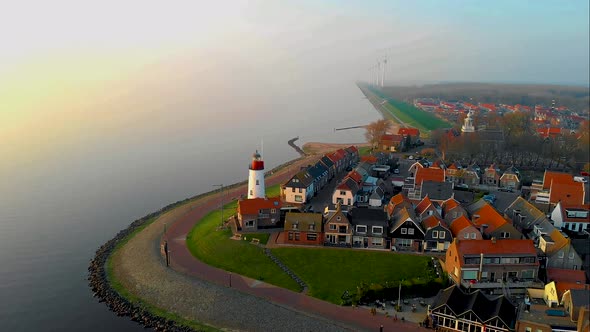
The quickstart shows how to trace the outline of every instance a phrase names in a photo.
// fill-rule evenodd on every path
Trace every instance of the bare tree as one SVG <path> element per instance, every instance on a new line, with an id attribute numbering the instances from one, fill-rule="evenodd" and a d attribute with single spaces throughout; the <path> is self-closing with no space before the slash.
<path id="1" fill-rule="evenodd" d="M 377 147 L 383 135 L 387 133 L 391 126 L 391 122 L 388 120 L 382 119 L 371 123 L 366 126 L 365 139 L 366 137 L 367 141 L 371 146 L 373 148 Z"/>

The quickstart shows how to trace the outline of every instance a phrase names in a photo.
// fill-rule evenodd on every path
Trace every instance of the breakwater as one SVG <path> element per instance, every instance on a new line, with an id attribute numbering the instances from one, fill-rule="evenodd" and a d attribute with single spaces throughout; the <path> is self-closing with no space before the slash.
<path id="1" fill-rule="evenodd" d="M 299 137 L 295 137 L 288 141 L 288 145 L 295 149 L 302 157 L 306 156 L 306 153 L 298 146 L 294 143 L 299 139 Z"/>

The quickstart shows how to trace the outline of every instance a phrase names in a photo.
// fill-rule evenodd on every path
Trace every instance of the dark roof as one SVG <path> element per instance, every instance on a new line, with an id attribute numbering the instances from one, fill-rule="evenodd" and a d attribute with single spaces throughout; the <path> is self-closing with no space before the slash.
<path id="1" fill-rule="evenodd" d="M 322 165 L 319 162 L 314 165 L 315 166 L 310 166 L 307 170 L 310 175 L 314 178 L 316 179 L 321 177 L 324 176 L 327 171 L 327 169 Z"/>
<path id="2" fill-rule="evenodd" d="M 313 181 L 313 177 L 309 174 L 307 170 L 303 170 L 294 175 L 287 183 L 285 186 L 287 187 L 298 188 L 307 188 Z"/>
<path id="3" fill-rule="evenodd" d="M 446 305 L 458 316 L 468 311 L 473 311 L 474 314 L 481 319 L 484 323 L 496 317 L 500 318 L 509 328 L 514 328 L 516 321 L 516 307 L 507 299 L 503 295 L 493 298 L 489 298 L 484 294 L 478 290 L 471 293 L 465 293 L 458 287 L 454 285 L 446 289 L 440 290 L 431 309 L 435 310 Z"/>
<path id="4" fill-rule="evenodd" d="M 320 160 L 323 164 L 329 168 L 334 166 L 334 164 L 331 159 L 326 156 L 323 156 Z"/>
<path id="5" fill-rule="evenodd" d="M 449 182 L 439 182 L 425 181 L 422 185 L 422 189 L 421 196 L 424 197 L 427 195 L 431 200 L 435 200 L 442 201 L 447 200 L 453 196 L 453 190 L 452 188 L 453 184 Z"/>
<path id="6" fill-rule="evenodd" d="M 574 307 L 580 307 L 584 306 L 586 307 L 590 306 L 590 290 L 584 289 L 572 289 L 571 291 L 570 289 L 571 295 L 572 303 Z"/>
<path id="7" fill-rule="evenodd" d="M 350 212 L 350 220 L 353 225 L 358 225 L 383 226 L 385 230 L 387 227 L 387 218 L 386 214 L 383 210 L 379 209 L 357 208 L 353 208 Z"/>

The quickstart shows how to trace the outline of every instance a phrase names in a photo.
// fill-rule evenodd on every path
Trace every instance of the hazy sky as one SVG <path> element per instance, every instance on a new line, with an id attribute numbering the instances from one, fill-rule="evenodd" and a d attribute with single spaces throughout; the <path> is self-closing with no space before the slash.
<path id="1" fill-rule="evenodd" d="M 268 104 L 269 93 L 290 93 L 299 98 L 305 97 L 304 91 L 315 85 L 327 89 L 370 77 L 368 69 L 383 55 L 389 56 L 388 78 L 390 83 L 446 81 L 472 81 L 562 83 L 589 85 L 589 1 L 304 1 L 81 1 L 77 0 L 25 1 L 4 3 L 0 12 L 0 141 L 17 152 L 26 140 L 37 142 L 49 140 L 54 136 L 66 137 L 85 130 L 127 126 L 131 119 L 150 113 L 146 103 L 172 103 L 177 90 L 188 92 L 185 82 L 200 83 L 191 93 L 201 96 L 194 103 L 208 103 L 204 100 L 220 98 L 218 91 L 228 91 L 241 100 L 241 107 L 257 113 Z"/>

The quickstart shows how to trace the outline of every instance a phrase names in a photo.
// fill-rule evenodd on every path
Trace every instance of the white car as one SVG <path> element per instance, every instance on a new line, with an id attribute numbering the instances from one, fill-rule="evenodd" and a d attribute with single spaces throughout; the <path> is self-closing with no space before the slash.
<path id="1" fill-rule="evenodd" d="M 394 174 L 399 174 L 400 173 L 399 169 L 394 169 L 394 173 L 393 171 Z"/>

